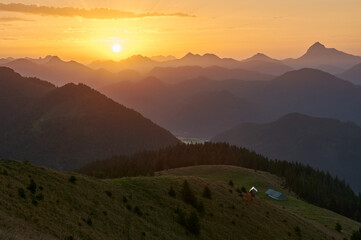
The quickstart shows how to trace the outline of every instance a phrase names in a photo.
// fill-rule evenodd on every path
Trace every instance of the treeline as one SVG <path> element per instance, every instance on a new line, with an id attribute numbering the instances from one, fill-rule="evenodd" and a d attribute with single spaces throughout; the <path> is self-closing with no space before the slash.
<path id="1" fill-rule="evenodd" d="M 153 176 L 155 172 L 168 169 L 198 165 L 231 165 L 269 172 L 285 179 L 286 187 L 297 194 L 302 199 L 310 203 L 333 211 L 361 222 L 361 195 L 357 196 L 345 181 L 332 176 L 327 172 L 316 170 L 310 167 L 297 163 L 289 162 L 285 161 L 271 160 L 263 156 L 251 151 L 224 143 L 205 143 L 192 145 L 181 144 L 156 151 L 147 151 L 138 153 L 131 156 L 116 156 L 105 160 L 97 161 L 90 163 L 78 170 L 78 172 L 99 178 L 114 178 L 138 176 Z"/>

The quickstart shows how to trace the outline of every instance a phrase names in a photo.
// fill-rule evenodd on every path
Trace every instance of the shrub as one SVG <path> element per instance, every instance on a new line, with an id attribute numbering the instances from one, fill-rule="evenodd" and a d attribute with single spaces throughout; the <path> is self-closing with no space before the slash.
<path id="1" fill-rule="evenodd" d="M 176 193 L 171 185 L 169 192 L 168 191 L 169 196 L 174 197 L 176 197 Z"/>
<path id="2" fill-rule="evenodd" d="M 194 194 L 189 185 L 187 180 L 184 180 L 182 192 L 183 201 L 186 203 L 191 205 L 196 208 L 197 206 L 197 199 Z"/>
<path id="3" fill-rule="evenodd" d="M 92 222 L 91 218 L 88 218 L 86 221 L 86 223 L 90 226 L 92 226 Z"/>
<path id="4" fill-rule="evenodd" d="M 39 200 L 39 201 L 44 199 L 44 195 L 42 193 L 38 193 L 40 194 L 36 195 L 36 199 Z"/>
<path id="5" fill-rule="evenodd" d="M 25 192 L 23 188 L 18 188 L 18 194 L 20 197 L 25 199 L 26 197 Z"/>
<path id="6" fill-rule="evenodd" d="M 352 235 L 351 236 L 350 240 L 361 240 L 361 228 L 358 229 L 360 230 L 353 231 Z"/>
<path id="7" fill-rule="evenodd" d="M 181 209 L 177 208 L 175 212 L 177 213 L 177 222 L 182 225 L 185 226 L 186 226 L 186 220 L 185 215 L 183 211 Z"/>
<path id="8" fill-rule="evenodd" d="M 74 240 L 74 237 L 72 236 L 67 236 L 63 239 L 66 240 Z"/>
<path id="9" fill-rule="evenodd" d="M 211 199 L 212 198 L 211 194 L 212 195 L 210 190 L 208 186 L 205 186 L 203 192 L 202 196 L 205 198 Z"/>
<path id="10" fill-rule="evenodd" d="M 202 201 L 200 201 L 197 206 L 197 209 L 200 215 L 203 216 L 205 211 L 204 206 Z"/>
<path id="11" fill-rule="evenodd" d="M 192 212 L 187 220 L 187 230 L 193 234 L 195 235 L 199 235 L 200 234 L 200 230 L 201 226 L 200 225 L 200 221 L 196 212 Z"/>
<path id="12" fill-rule="evenodd" d="M 241 190 L 243 193 L 247 193 L 246 189 L 244 189 L 246 188 L 242 186 Z"/>
<path id="13" fill-rule="evenodd" d="M 70 176 L 69 181 L 70 182 L 74 184 L 76 183 L 76 177 L 74 176 Z"/>
<path id="14" fill-rule="evenodd" d="M 6 176 L 7 174 L 8 176 L 8 173 L 6 169 L 5 168 L 2 172 L 2 174 Z"/>
<path id="15" fill-rule="evenodd" d="M 123 202 L 126 203 L 127 203 L 128 199 L 127 200 L 126 196 L 123 196 Z"/>
<path id="16" fill-rule="evenodd" d="M 300 226 L 296 226 L 294 229 L 295 232 L 298 237 L 301 237 L 301 231 L 299 227 Z"/>
<path id="17" fill-rule="evenodd" d="M 137 205 L 134 209 L 134 211 L 138 216 L 142 216 L 143 213 L 142 212 L 138 206 Z"/>
<path id="18" fill-rule="evenodd" d="M 131 210 L 132 208 L 130 204 L 127 204 L 126 207 L 128 210 Z"/>
<path id="19" fill-rule="evenodd" d="M 335 230 L 338 232 L 341 232 L 342 231 L 342 227 L 341 224 L 337 222 L 335 226 Z"/>
<path id="20" fill-rule="evenodd" d="M 27 188 L 32 194 L 35 194 L 37 186 L 34 180 L 32 179 L 31 178 L 30 183 Z"/>
<path id="21" fill-rule="evenodd" d="M 109 191 L 105 191 L 105 192 L 108 197 L 112 197 L 112 193 Z"/>
<path id="22" fill-rule="evenodd" d="M 32 200 L 32 204 L 35 206 L 39 205 L 38 204 L 37 200 L 34 198 Z"/>
<path id="23" fill-rule="evenodd" d="M 230 179 L 228 184 L 233 187 L 234 185 L 233 181 L 231 180 Z"/>

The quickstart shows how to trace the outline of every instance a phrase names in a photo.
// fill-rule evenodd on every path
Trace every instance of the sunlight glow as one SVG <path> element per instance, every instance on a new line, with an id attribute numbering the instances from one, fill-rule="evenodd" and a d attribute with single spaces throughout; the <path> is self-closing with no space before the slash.
<path id="1" fill-rule="evenodd" d="M 118 53 L 122 50 L 122 48 L 120 44 L 114 44 L 112 47 L 113 52 Z"/>

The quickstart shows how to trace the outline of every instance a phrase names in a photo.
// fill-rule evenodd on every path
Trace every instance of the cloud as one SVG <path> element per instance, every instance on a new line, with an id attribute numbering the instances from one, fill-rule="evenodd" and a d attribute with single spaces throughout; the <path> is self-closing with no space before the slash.
<path id="1" fill-rule="evenodd" d="M 0 17 L 0 22 L 6 22 L 21 21 L 34 21 L 32 20 L 23 18 L 11 17 Z"/>
<path id="2" fill-rule="evenodd" d="M 8 4 L 0 3 L 0 11 L 15 12 L 19 13 L 32 14 L 44 16 L 50 16 L 73 17 L 80 17 L 90 19 L 112 19 L 135 18 L 158 17 L 195 17 L 194 15 L 190 15 L 185 13 L 163 13 L 155 12 L 137 13 L 106 8 L 96 8 L 90 9 L 67 7 L 54 7 L 34 5 L 29 5 L 18 3 L 12 3 Z"/>

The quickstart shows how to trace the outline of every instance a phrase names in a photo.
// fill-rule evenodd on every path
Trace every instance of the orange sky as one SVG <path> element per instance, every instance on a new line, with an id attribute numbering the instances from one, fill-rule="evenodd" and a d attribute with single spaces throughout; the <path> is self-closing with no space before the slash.
<path id="1" fill-rule="evenodd" d="M 293 0 L 225 0 L 221 1 L 217 0 L 139 0 L 135 1 L 99 0 L 46 0 L 38 1 L 26 0 L 14 2 L 10 0 L 0 1 L 0 57 L 12 56 L 16 57 L 29 56 L 35 57 L 49 55 L 58 55 L 65 59 L 73 59 L 84 62 L 89 62 L 95 59 L 121 59 L 136 54 L 140 54 L 149 56 L 170 54 L 180 57 L 190 51 L 196 53 L 212 52 L 223 57 L 246 58 L 258 52 L 262 52 L 276 58 L 297 57 L 306 51 L 307 47 L 317 41 L 324 43 L 327 47 L 332 47 L 361 56 L 361 0 L 305 0 L 301 1 Z M 111 47 L 115 43 L 121 44 L 123 49 L 120 53 L 113 53 Z"/>

